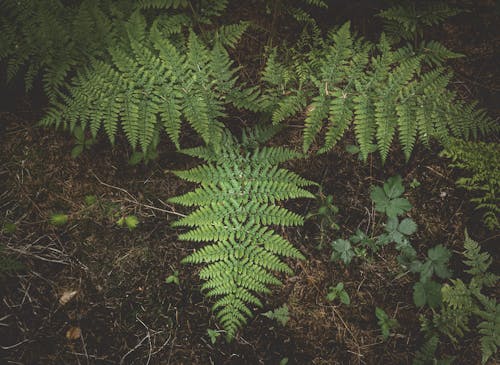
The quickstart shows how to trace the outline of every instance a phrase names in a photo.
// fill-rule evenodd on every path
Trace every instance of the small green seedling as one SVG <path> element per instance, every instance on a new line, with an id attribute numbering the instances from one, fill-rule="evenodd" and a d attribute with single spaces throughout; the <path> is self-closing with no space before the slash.
<path id="1" fill-rule="evenodd" d="M 286 356 L 284 359 L 283 357 L 280 361 L 279 365 L 287 365 L 289 361 L 289 360 Z"/>
<path id="2" fill-rule="evenodd" d="M 60 226 L 64 225 L 68 222 L 69 218 L 68 215 L 64 214 L 54 213 L 56 214 L 52 214 L 50 218 L 50 223 L 55 226 Z"/>
<path id="3" fill-rule="evenodd" d="M 138 218 L 134 215 L 130 215 L 128 216 L 122 217 L 116 222 L 119 227 L 123 227 L 125 226 L 130 230 L 132 230 L 136 228 L 139 223 L 139 222 Z"/>
<path id="4" fill-rule="evenodd" d="M 350 305 L 350 298 L 348 294 L 345 290 L 344 288 L 344 284 L 341 282 L 334 287 L 333 286 L 329 287 L 329 291 L 326 297 L 327 301 L 333 301 L 338 298 L 339 298 L 342 303 L 346 305 Z"/>
<path id="5" fill-rule="evenodd" d="M 97 198 L 95 195 L 86 195 L 84 198 L 85 205 L 90 206 L 91 206 L 97 203 L 98 199 Z"/>
<path id="6" fill-rule="evenodd" d="M 414 189 L 418 188 L 421 184 L 415 177 L 410 183 L 410 185 L 409 183 L 410 188 Z"/>
<path id="7" fill-rule="evenodd" d="M 216 330 L 211 329 L 207 329 L 207 333 L 210 339 L 210 342 L 213 344 L 215 344 L 217 340 L 217 339 L 220 335 L 220 332 Z"/>
<path id="8" fill-rule="evenodd" d="M 270 319 L 275 320 L 283 326 L 285 326 L 289 320 L 289 313 L 288 306 L 285 304 L 280 307 L 279 307 L 274 310 L 263 313 L 264 316 Z"/>
<path id="9" fill-rule="evenodd" d="M 376 307 L 375 314 L 377 318 L 378 322 L 377 322 L 382 332 L 383 339 L 386 340 L 389 338 L 391 330 L 395 328 L 399 325 L 396 319 L 392 318 L 390 318 L 384 310 L 378 307 Z"/>
<path id="10" fill-rule="evenodd" d="M 86 138 L 85 133 L 85 131 L 80 127 L 82 126 L 76 126 L 73 131 L 73 134 L 76 140 L 76 143 L 71 152 L 72 159 L 73 158 L 77 158 L 84 150 L 89 148 L 91 145 L 95 143 L 95 139 L 93 138 Z"/>
<path id="11" fill-rule="evenodd" d="M 404 186 L 402 184 L 402 177 L 398 175 L 388 179 L 383 185 L 383 187 L 373 187 L 370 195 L 372 200 L 375 204 L 375 210 L 379 212 L 384 213 L 389 217 L 396 217 L 403 214 L 411 209 L 413 207 L 406 198 L 401 197 L 405 190 Z"/>
<path id="12" fill-rule="evenodd" d="M 165 280 L 166 283 L 168 284 L 173 283 L 180 286 L 179 273 L 178 271 L 174 271 L 174 273 L 168 276 Z"/>

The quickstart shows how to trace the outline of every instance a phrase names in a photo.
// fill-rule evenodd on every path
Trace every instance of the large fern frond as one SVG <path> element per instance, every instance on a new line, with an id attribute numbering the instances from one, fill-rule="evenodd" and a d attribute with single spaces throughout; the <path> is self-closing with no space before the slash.
<path id="1" fill-rule="evenodd" d="M 198 207 L 192 213 L 176 222 L 174 226 L 189 226 L 191 230 L 180 235 L 179 239 L 212 243 L 197 250 L 182 261 L 186 263 L 206 264 L 199 276 L 206 281 L 202 288 L 208 297 L 218 297 L 213 307 L 216 316 L 227 332 L 227 337 L 231 339 L 252 313 L 252 307 L 261 305 L 258 293 L 269 293 L 268 285 L 276 285 L 281 282 L 273 276 L 273 272 L 291 273 L 290 269 L 278 256 L 303 258 L 299 251 L 269 227 L 270 225 L 289 226 L 303 224 L 303 217 L 277 205 L 277 202 L 289 199 L 314 197 L 303 188 L 314 183 L 276 165 L 299 156 L 296 152 L 279 147 L 252 148 L 258 140 L 266 140 L 269 136 L 264 133 L 245 132 L 243 137 L 244 149 L 229 132 L 222 137 L 224 142 L 217 147 L 209 146 L 186 150 L 187 154 L 205 159 L 209 163 L 184 171 L 174 172 L 178 177 L 201 184 L 195 190 L 170 199 L 172 203 Z"/>

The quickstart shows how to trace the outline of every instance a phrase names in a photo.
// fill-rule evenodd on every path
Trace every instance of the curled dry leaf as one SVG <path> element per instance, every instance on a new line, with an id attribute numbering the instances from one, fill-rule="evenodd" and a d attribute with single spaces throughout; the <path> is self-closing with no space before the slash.
<path id="1" fill-rule="evenodd" d="M 79 291 L 71 291 L 67 290 L 69 291 L 64 291 L 60 298 L 59 297 L 59 302 L 61 305 L 65 305 L 75 297 L 78 292 Z"/>
<path id="2" fill-rule="evenodd" d="M 66 334 L 66 338 L 69 340 L 76 340 L 80 338 L 81 336 L 81 329 L 78 327 L 71 327 L 67 330 Z"/>

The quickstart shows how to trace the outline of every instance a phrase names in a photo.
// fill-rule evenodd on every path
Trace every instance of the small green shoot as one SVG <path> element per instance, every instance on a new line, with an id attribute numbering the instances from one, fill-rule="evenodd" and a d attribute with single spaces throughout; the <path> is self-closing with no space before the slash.
<path id="1" fill-rule="evenodd" d="M 172 283 L 178 285 L 179 287 L 180 283 L 179 277 L 179 273 L 178 271 L 174 271 L 174 273 L 168 276 L 165 280 L 166 283 L 168 284 Z"/>
<path id="2" fill-rule="evenodd" d="M 329 291 L 326 297 L 327 301 L 333 301 L 338 298 L 340 299 L 341 303 L 345 304 L 346 305 L 350 305 L 350 298 L 348 294 L 345 290 L 344 288 L 344 284 L 341 282 L 334 287 L 333 286 L 329 287 Z"/>
<path id="3" fill-rule="evenodd" d="M 210 342 L 213 344 L 215 344 L 217 340 L 217 339 L 220 335 L 220 332 L 216 330 L 211 329 L 207 329 L 207 333 L 210 339 Z"/>
<path id="4" fill-rule="evenodd" d="M 52 214 L 50 218 L 50 223 L 55 226 L 61 226 L 65 225 L 68 221 L 69 219 L 68 215 L 64 214 L 56 213 L 54 214 Z"/>
<path id="5" fill-rule="evenodd" d="M 123 227 L 126 226 L 129 230 L 133 230 L 134 229 L 138 226 L 139 222 L 138 218 L 134 215 L 130 215 L 128 216 L 122 217 L 116 222 L 119 227 Z"/>
<path id="6" fill-rule="evenodd" d="M 401 197 L 405 190 L 403 185 L 401 176 L 397 175 L 388 179 L 383 185 L 383 187 L 373 187 L 370 195 L 372 200 L 375 204 L 375 210 L 379 212 L 384 213 L 389 217 L 396 217 L 403 214 L 411 209 L 413 207 L 406 198 Z"/>
<path id="7" fill-rule="evenodd" d="M 419 187 L 421 184 L 415 177 L 410 183 L 409 185 L 411 189 L 415 189 Z"/>
<path id="8" fill-rule="evenodd" d="M 95 195 L 86 195 L 84 198 L 85 205 L 90 206 L 91 206 L 97 203 L 98 199 L 97 198 Z"/>
<path id="9" fill-rule="evenodd" d="M 384 310 L 378 307 L 376 307 L 375 314 L 378 320 L 378 324 L 382 332 L 383 339 L 386 340 L 389 338 L 391 330 L 395 328 L 399 325 L 396 319 L 392 318 L 390 318 Z"/>
<path id="10" fill-rule="evenodd" d="M 263 313 L 264 316 L 270 319 L 275 320 L 280 324 L 283 326 L 285 326 L 289 320 L 289 313 L 288 306 L 285 304 L 275 309 L 274 310 Z"/>

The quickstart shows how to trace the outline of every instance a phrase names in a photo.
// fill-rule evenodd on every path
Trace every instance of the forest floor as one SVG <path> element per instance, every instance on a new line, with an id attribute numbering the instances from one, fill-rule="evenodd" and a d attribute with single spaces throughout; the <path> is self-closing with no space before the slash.
<path id="1" fill-rule="evenodd" d="M 340 212 L 334 217 L 340 229 L 328 231 L 321 240 L 318 222 L 311 218 L 304 227 L 286 229 L 282 232 L 308 259 L 289 263 L 296 275 L 282 278 L 284 283 L 263 300 L 265 305 L 230 344 L 219 338 L 214 346 L 208 337 L 206 329 L 218 327 L 211 311 L 211 302 L 200 294 L 199 267 L 180 265 L 180 259 L 191 253 L 196 244 L 178 241 L 179 230 L 170 226 L 182 211 L 166 202 L 168 198 L 189 190 L 193 186 L 177 178 L 168 171 L 195 166 L 197 162 L 179 155 L 172 144 L 161 144 L 159 158 L 148 165 L 130 166 L 128 162 L 130 151 L 124 139 L 112 148 L 104 137 L 75 160 L 70 155 L 74 142 L 65 131 L 43 130 L 35 125 L 43 112 L 26 98 L 17 98 L 0 113 L 0 124 L 5 128 L 0 137 L 0 226 L 7 221 L 16 223 L 14 233 L 0 233 L 0 241 L 6 252 L 25 266 L 16 275 L 0 278 L 0 363 L 13 364 L 279 364 L 284 357 L 292 364 L 409 364 L 422 342 L 418 318 L 420 311 L 413 305 L 412 288 L 415 279 L 412 274 L 402 275 L 395 249 L 388 247 L 365 259 L 356 259 L 348 266 L 330 260 L 330 241 L 350 236 L 358 227 L 369 234 L 380 233 L 381 224 L 369 198 L 370 186 L 379 185 L 389 177 L 400 173 L 407 188 L 406 195 L 414 207 L 409 213 L 419 227 L 413 243 L 420 254 L 436 244 L 443 244 L 455 253 L 463 252 L 464 229 L 494 256 L 494 271 L 499 269 L 498 232 L 488 232 L 481 222 L 481 215 L 469 202 L 470 194 L 454 186 L 461 172 L 450 168 L 447 161 L 439 156 L 439 146 L 417 146 L 409 162 L 405 162 L 402 153 L 394 152 L 384 166 L 376 155 L 364 163 L 346 151 L 346 146 L 355 142 L 352 134 L 343 139 L 331 153 L 289 163 L 287 167 L 307 178 L 322 184 L 324 195 L 332 195 Z M 469 99 L 478 99 L 494 118 L 500 116 L 498 59 L 500 47 L 500 16 L 493 1 L 480 1 L 470 12 L 450 19 L 434 37 L 453 50 L 468 56 L 450 63 L 456 74 L 456 90 Z M 457 343 L 445 342 L 439 354 L 456 356 L 458 364 L 480 364 L 479 337 L 468 334 Z M 336 25 L 349 18 L 362 30 L 381 27 L 367 21 L 373 14 L 356 8 L 357 1 L 348 7 L 338 7 L 330 22 Z M 246 66 L 254 61 L 249 77 L 262 66 L 263 60 L 252 57 L 264 48 L 264 40 L 250 34 L 234 57 Z M 388 340 L 383 342 L 374 312 L 379 306 L 401 323 Z M 301 146 L 300 120 L 270 142 L 297 149 Z M 328 287 L 342 281 L 351 298 L 350 307 L 326 301 Z M 290 321 L 283 327 L 260 314 L 287 303 L 290 313 Z M 141 223 L 133 230 L 117 227 L 116 220 L 127 215 L 136 215 Z M 291 210 L 304 215 L 314 207 L 315 201 L 301 200 L 290 203 Z M 52 213 L 69 214 L 68 224 L 59 227 L 49 224 Z M 458 278 L 463 272 L 460 255 L 455 254 L 450 265 Z M 180 284 L 167 284 L 164 279 L 177 270 Z M 92 205 L 84 202 L 89 194 L 98 198 Z M 414 179 L 421 184 L 417 187 L 408 187 Z"/>

